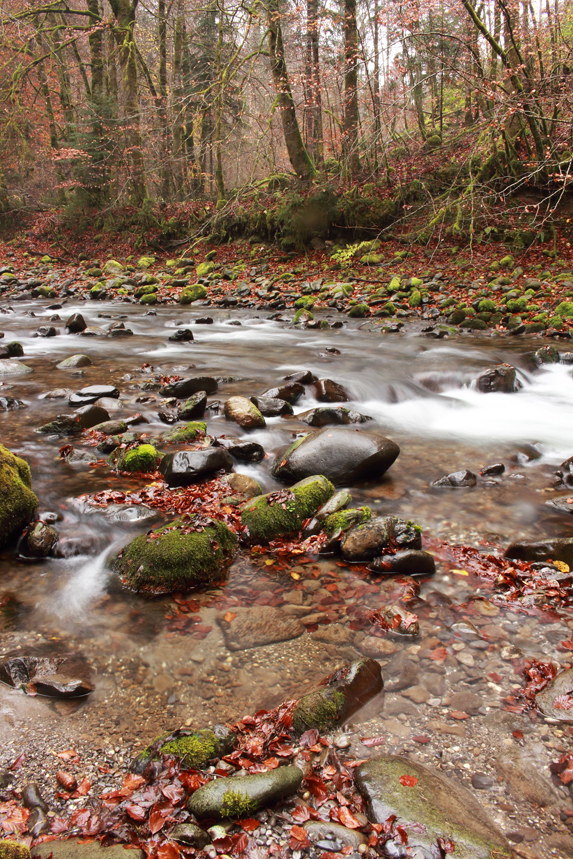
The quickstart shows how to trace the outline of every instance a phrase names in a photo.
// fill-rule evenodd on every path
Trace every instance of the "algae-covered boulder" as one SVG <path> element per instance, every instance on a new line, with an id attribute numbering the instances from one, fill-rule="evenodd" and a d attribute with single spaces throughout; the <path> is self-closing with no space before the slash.
<path id="1" fill-rule="evenodd" d="M 224 523 L 194 514 L 186 514 L 178 520 L 136 538 L 113 558 L 112 567 L 119 576 L 124 586 L 132 590 L 154 594 L 181 591 L 207 586 L 220 577 L 224 567 L 233 557 L 237 543 L 237 537 Z"/>
<path id="2" fill-rule="evenodd" d="M 380 665 L 375 659 L 363 658 L 338 669 L 323 681 L 318 689 L 303 696 L 297 703 L 293 712 L 293 726 L 296 732 L 301 734 L 308 729 L 316 729 L 322 732 L 329 731 L 341 725 L 383 689 L 383 682 Z"/>
<path id="3" fill-rule="evenodd" d="M 305 519 L 311 517 L 334 493 L 334 486 L 323 475 L 313 475 L 297 483 L 288 490 L 281 490 L 254 498 L 245 505 L 241 515 L 242 522 L 252 540 L 271 540 L 280 535 L 300 530 Z"/>
<path id="4" fill-rule="evenodd" d="M 104 273 L 112 275 L 116 275 L 121 273 L 124 269 L 123 265 L 117 261 L 112 259 L 107 260 L 102 269 Z"/>
<path id="5" fill-rule="evenodd" d="M 153 256 L 142 256 L 137 263 L 137 268 L 143 269 L 147 269 L 154 265 L 157 259 Z"/>
<path id="6" fill-rule="evenodd" d="M 199 820 L 224 818 L 239 819 L 251 815 L 270 804 L 295 793 L 302 783 L 303 773 L 298 767 L 289 765 L 276 768 L 263 773 L 212 780 L 195 791 L 187 802 L 187 810 L 191 811 Z"/>
<path id="7" fill-rule="evenodd" d="M 199 278 L 208 276 L 214 269 L 214 263 L 209 261 L 205 261 L 196 266 L 197 277 Z"/>
<path id="8" fill-rule="evenodd" d="M 10 539 L 17 535 L 24 524 L 30 521 L 38 504 L 38 499 L 31 489 L 31 474 L 28 463 L 0 444 L 0 548 L 6 545 Z"/>
<path id="9" fill-rule="evenodd" d="M 436 770 L 418 763 L 406 757 L 393 755 L 374 758 L 360 765 L 356 771 L 356 783 L 360 792 L 368 802 L 370 820 L 382 824 L 392 815 L 396 815 L 408 833 L 408 846 L 412 848 L 412 854 L 428 857 L 440 855 L 437 838 L 451 839 L 455 846 L 455 854 L 466 859 L 509 859 L 511 852 L 505 838 L 499 831 L 475 797 L 457 781 L 450 780 Z M 397 851 L 388 855 L 403 855 Z"/>
<path id="10" fill-rule="evenodd" d="M 170 443 L 185 443 L 194 441 L 205 436 L 207 428 L 205 422 L 199 421 L 192 421 L 183 426 L 177 427 L 170 430 L 163 434 L 163 440 Z"/>
<path id="11" fill-rule="evenodd" d="M 233 396 L 226 401 L 224 411 L 227 420 L 235 422 L 240 426 L 247 429 L 252 429 L 263 428 L 267 425 L 265 419 L 257 407 L 251 401 L 244 397 L 240 396 Z"/>
<path id="12" fill-rule="evenodd" d="M 170 755 L 178 758 L 185 769 L 199 769 L 205 767 L 211 760 L 222 757 L 233 751 L 237 744 L 237 736 L 228 727 L 221 725 L 215 725 L 214 727 L 195 731 L 188 729 L 180 729 L 168 735 L 163 735 L 137 756 L 130 766 L 131 772 L 142 773 L 150 762 L 160 755 Z"/>
<path id="13" fill-rule="evenodd" d="M 205 286 L 201 284 L 194 284 L 188 286 L 183 289 L 180 295 L 180 304 L 185 305 L 190 304 L 196 300 L 207 298 L 207 290 Z"/>
<path id="14" fill-rule="evenodd" d="M 358 508 L 341 510 L 328 515 L 323 524 L 324 530 L 329 537 L 333 538 L 372 518 L 372 512 L 370 507 L 366 506 Z"/>
<path id="15" fill-rule="evenodd" d="M 143 472 L 147 473 L 156 471 L 157 465 L 157 459 L 158 455 L 156 450 L 151 444 L 143 444 L 128 450 L 121 456 L 117 462 L 117 470 L 128 472 Z"/>

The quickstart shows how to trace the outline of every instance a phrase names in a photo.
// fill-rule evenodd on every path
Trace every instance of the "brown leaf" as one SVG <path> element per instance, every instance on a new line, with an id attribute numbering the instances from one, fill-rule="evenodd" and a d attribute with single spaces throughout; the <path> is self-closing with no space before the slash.
<path id="1" fill-rule="evenodd" d="M 78 783 L 76 778 L 72 775 L 61 770 L 59 770 L 56 775 L 57 782 L 68 792 L 73 792 L 77 787 Z"/>

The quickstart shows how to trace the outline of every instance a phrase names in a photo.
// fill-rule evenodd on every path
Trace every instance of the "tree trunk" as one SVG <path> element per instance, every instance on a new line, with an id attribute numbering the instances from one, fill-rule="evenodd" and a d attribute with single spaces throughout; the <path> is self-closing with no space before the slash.
<path id="1" fill-rule="evenodd" d="M 359 114 L 358 103 L 358 35 L 356 15 L 356 0 L 344 0 L 344 35 L 345 47 L 344 51 L 345 61 L 344 90 L 343 143 L 343 154 L 349 170 L 353 174 L 360 170 L 360 161 L 358 147 Z"/>
<path id="2" fill-rule="evenodd" d="M 161 195 L 165 201 L 169 200 L 171 193 L 171 181 L 169 133 L 167 103 L 168 99 L 167 78 L 167 22 L 165 4 L 165 0 L 158 0 L 159 83 L 159 108 L 158 112 L 160 131 L 160 149 L 161 165 L 160 169 L 161 181 Z"/>
<path id="3" fill-rule="evenodd" d="M 322 115 L 322 103 L 320 79 L 319 50 L 319 23 L 318 18 L 319 0 L 307 0 L 307 43 L 306 47 L 307 61 L 307 150 L 320 170 L 324 162 L 324 153 Z"/>

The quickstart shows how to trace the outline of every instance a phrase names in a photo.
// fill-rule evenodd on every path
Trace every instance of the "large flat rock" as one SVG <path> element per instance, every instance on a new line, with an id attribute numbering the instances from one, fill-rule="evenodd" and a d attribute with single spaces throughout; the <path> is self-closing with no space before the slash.
<path id="1" fill-rule="evenodd" d="M 255 607 L 239 608 L 230 613 L 220 617 L 219 622 L 223 630 L 227 646 L 231 650 L 242 650 L 262 646 L 276 642 L 289 640 L 299 637 L 306 629 L 297 618 L 287 615 L 277 609 L 266 606 Z M 231 614 L 236 615 L 230 620 L 224 619 Z"/>

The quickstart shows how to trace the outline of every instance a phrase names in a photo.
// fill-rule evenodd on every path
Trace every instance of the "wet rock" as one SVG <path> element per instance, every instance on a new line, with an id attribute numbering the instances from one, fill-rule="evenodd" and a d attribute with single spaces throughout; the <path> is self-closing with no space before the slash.
<path id="1" fill-rule="evenodd" d="M 151 761 L 162 755 L 172 756 L 178 759 L 184 769 L 200 769 L 208 765 L 209 761 L 222 757 L 231 753 L 237 747 L 237 736 L 227 727 L 223 725 L 215 725 L 214 727 L 195 731 L 188 729 L 179 729 L 168 735 L 162 735 L 134 759 L 130 767 L 131 771 L 139 774 L 143 773 Z"/>
<path id="2" fill-rule="evenodd" d="M 319 379 L 311 385 L 311 390 L 315 397 L 320 402 L 345 402 L 351 399 L 349 392 L 342 386 L 330 379 Z"/>
<path id="3" fill-rule="evenodd" d="M 544 540 L 535 541 L 519 540 L 509 545 L 505 552 L 504 557 L 514 560 L 529 561 L 537 562 L 550 560 L 559 561 L 563 561 L 573 568 L 573 538 L 552 538 Z"/>
<path id="4" fill-rule="evenodd" d="M 493 761 L 497 774 L 506 784 L 512 796 L 516 799 L 542 808 L 553 805 L 557 798 L 557 794 L 550 782 L 536 766 L 519 751 L 513 749 L 504 757 L 502 747 Z"/>
<path id="5" fill-rule="evenodd" d="M 169 337 L 169 341 L 180 342 L 186 342 L 193 341 L 194 337 L 192 331 L 187 328 L 179 329 L 173 334 Z"/>
<path id="6" fill-rule="evenodd" d="M 17 410 L 21 408 L 25 408 L 25 403 L 12 397 L 8 396 L 0 396 L 0 411 L 12 411 Z"/>
<path id="7" fill-rule="evenodd" d="M 24 806 L 29 809 L 36 808 L 36 807 L 41 808 L 44 812 L 48 812 L 49 806 L 42 797 L 38 785 L 34 782 L 30 782 L 25 785 L 22 791 L 22 802 Z"/>
<path id="8" fill-rule="evenodd" d="M 81 407 L 75 411 L 73 416 L 76 420 L 80 431 L 91 428 L 109 420 L 110 416 L 106 409 L 94 404 L 90 404 Z"/>
<path id="9" fill-rule="evenodd" d="M 100 385 L 87 386 L 69 397 L 69 405 L 83 406 L 95 403 L 99 398 L 108 397 L 114 399 L 119 398 L 119 392 L 114 386 Z"/>
<path id="10" fill-rule="evenodd" d="M 561 512 L 569 515 L 573 514 L 573 496 L 569 496 L 564 498 L 558 498 L 547 501 L 545 503 L 546 506 L 551 507 Z"/>
<path id="11" fill-rule="evenodd" d="M 80 368 L 92 365 L 91 359 L 86 355 L 80 354 L 76 354 L 65 359 L 56 365 L 58 369 L 73 369 Z"/>
<path id="12" fill-rule="evenodd" d="M 232 491 L 248 498 L 253 498 L 263 494 L 260 485 L 250 476 L 238 473 L 232 473 L 225 476 L 225 480 L 229 485 Z"/>
<path id="13" fill-rule="evenodd" d="M 162 397 L 175 397 L 178 399 L 186 399 L 197 393 L 202 391 L 209 395 L 215 393 L 218 389 L 218 384 L 215 378 L 202 376 L 200 377 L 193 377 L 182 379 L 164 386 L 160 390 Z"/>
<path id="14" fill-rule="evenodd" d="M 305 629 L 299 619 L 288 615 L 278 609 L 267 606 L 255 606 L 234 609 L 235 618 L 226 621 L 224 614 L 220 616 L 218 621 L 223 631 L 228 649 L 234 651 L 243 650 L 267 645 L 275 642 L 291 640 L 297 638 L 304 633 Z"/>
<path id="15" fill-rule="evenodd" d="M 356 784 L 369 805 L 369 817 L 374 822 L 383 823 L 393 814 L 405 822 L 409 837 L 408 846 L 414 854 L 417 848 L 422 859 L 430 859 L 437 854 L 437 837 L 454 840 L 456 852 L 466 859 L 489 859 L 494 855 L 501 859 L 512 856 L 509 845 L 474 796 L 459 783 L 447 778 L 437 771 L 404 757 L 391 755 L 373 758 L 356 769 Z M 404 776 L 415 779 L 415 783 L 403 784 Z M 407 823 L 420 824 L 415 829 Z"/>
<path id="16" fill-rule="evenodd" d="M 550 345 L 539 348 L 533 355 L 533 360 L 537 366 L 541 366 L 545 364 L 553 364 L 561 362 L 559 353 L 555 347 Z"/>
<path id="17" fill-rule="evenodd" d="M 473 774 L 471 780 L 472 787 L 477 790 L 483 790 L 491 788 L 495 783 L 494 779 L 486 774 L 477 772 Z"/>
<path id="18" fill-rule="evenodd" d="M 83 331 L 87 328 L 87 324 L 84 318 L 81 313 L 73 313 L 68 319 L 65 326 L 68 333 L 72 334 L 79 333 Z"/>
<path id="19" fill-rule="evenodd" d="M 324 530 L 331 540 L 336 540 L 344 533 L 353 529 L 372 518 L 372 512 L 369 507 L 365 506 L 360 508 L 353 508 L 342 510 L 336 513 L 331 514 L 324 520 L 323 525 Z"/>
<path id="20" fill-rule="evenodd" d="M 412 614 L 401 605 L 395 604 L 387 607 L 382 610 L 382 614 L 386 622 L 388 623 L 393 634 L 401 635 L 416 636 L 419 634 L 419 622 L 416 615 Z"/>
<path id="21" fill-rule="evenodd" d="M 538 707 L 544 715 L 562 722 L 573 724 L 573 669 L 569 668 L 556 675 L 541 692 L 537 694 L 535 700 Z"/>
<path id="22" fill-rule="evenodd" d="M 244 397 L 236 396 L 228 399 L 225 404 L 224 412 L 227 419 L 236 423 L 240 426 L 247 429 L 254 429 L 261 428 L 266 426 L 266 422 L 263 416 L 256 406 L 251 401 Z"/>
<path id="23" fill-rule="evenodd" d="M 19 361 L 12 359 L 0 359 L 0 376 L 9 376 L 26 375 L 33 372 L 32 368 Z"/>
<path id="24" fill-rule="evenodd" d="M 264 398 L 276 399 L 280 399 L 287 402 L 291 405 L 295 404 L 305 392 L 305 388 L 302 384 L 293 381 L 283 385 L 266 390 L 260 396 Z"/>
<path id="25" fill-rule="evenodd" d="M 481 373 L 476 380 L 476 389 L 483 393 L 494 392 L 512 393 L 516 392 L 520 389 L 521 385 L 516 379 L 516 368 L 510 365 L 505 363 L 489 369 Z"/>
<path id="26" fill-rule="evenodd" d="M 382 554 L 382 550 L 388 547 L 391 541 L 399 548 L 417 550 L 421 549 L 421 537 L 422 531 L 420 527 L 409 521 L 391 517 L 376 517 L 350 531 L 345 537 L 341 545 L 341 550 L 344 557 L 350 561 L 372 560 Z"/>
<path id="27" fill-rule="evenodd" d="M 344 509 L 352 502 L 352 496 L 348 490 L 340 490 L 333 495 L 327 502 L 320 507 L 316 514 L 316 519 L 320 522 L 324 521 L 327 517 Z"/>
<path id="28" fill-rule="evenodd" d="M 480 476 L 497 476 L 503 474 L 505 471 L 505 465 L 502 463 L 497 463 L 484 467 L 480 472 Z"/>
<path id="29" fill-rule="evenodd" d="M 189 398 L 186 401 L 181 407 L 179 411 L 179 419 L 189 421 L 203 418 L 207 404 L 207 393 L 204 391 L 198 391 Z"/>
<path id="30" fill-rule="evenodd" d="M 39 807 L 35 807 L 31 809 L 28 819 L 27 824 L 28 831 L 33 838 L 37 838 L 40 834 L 49 830 L 49 820 L 45 811 Z"/>
<path id="31" fill-rule="evenodd" d="M 369 570 L 376 573 L 385 574 L 400 574 L 414 576 L 422 576 L 433 575 L 435 572 L 435 561 L 433 555 L 428 552 L 417 550 L 405 550 L 392 555 L 386 555 L 375 559 L 369 566 Z"/>
<path id="32" fill-rule="evenodd" d="M 58 536 L 55 530 L 49 525 L 41 521 L 36 521 L 30 528 L 26 537 L 26 555 L 30 557 L 43 558 L 49 556 L 58 540 Z"/>
<path id="33" fill-rule="evenodd" d="M 450 696 L 450 709 L 464 712 L 473 715 L 477 715 L 484 704 L 484 702 L 480 696 L 472 692 L 466 691 L 459 691 Z"/>
<path id="34" fill-rule="evenodd" d="M 263 396 L 251 396 L 251 401 L 258 409 L 264 417 L 274 417 L 286 414 L 293 414 L 293 410 L 292 405 L 285 400 L 279 398 L 275 398 Z"/>
<path id="35" fill-rule="evenodd" d="M 25 354 L 22 346 L 18 341 L 14 341 L 4 345 L 0 347 L 0 358 L 14 358 L 21 357 Z"/>
<path id="36" fill-rule="evenodd" d="M 197 441 L 204 438 L 206 433 L 207 428 L 205 423 L 201 421 L 191 421 L 184 426 L 175 428 L 165 433 L 162 438 L 165 442 L 172 443 L 187 443 Z"/>
<path id="37" fill-rule="evenodd" d="M 573 487 L 573 457 L 570 457 L 562 463 L 559 469 L 555 474 L 558 479 L 558 483 L 569 487 Z"/>
<path id="38" fill-rule="evenodd" d="M 34 846 L 33 851 L 33 859 L 126 859 L 126 851 L 121 843 L 105 847 L 97 841 L 88 843 L 82 838 L 70 838 L 72 839 L 50 841 Z M 144 852 L 139 849 L 130 850 L 128 859 L 144 859 Z"/>
<path id="39" fill-rule="evenodd" d="M 323 681 L 318 689 L 303 696 L 298 701 L 293 712 L 293 726 L 296 732 L 302 734 L 305 730 L 316 729 L 321 732 L 332 730 L 342 724 L 382 690 L 383 684 L 380 665 L 374 659 L 363 658 L 338 669 Z"/>
<path id="40" fill-rule="evenodd" d="M 207 586 L 220 577 L 225 565 L 233 558 L 238 538 L 225 524 L 200 515 L 186 514 L 180 519 L 134 539 L 112 559 L 111 565 L 125 587 L 134 591 L 154 594 L 181 591 Z"/>
<path id="41" fill-rule="evenodd" d="M 213 324 L 214 321 L 212 317 L 199 317 L 195 320 L 195 324 Z"/>
<path id="42" fill-rule="evenodd" d="M 341 407 L 319 407 L 297 415 L 297 418 L 310 426 L 319 428 L 329 425 L 344 425 L 367 422 L 371 418 L 358 412 Z"/>
<path id="43" fill-rule="evenodd" d="M 207 476 L 221 470 L 228 472 L 233 469 L 233 461 L 227 452 L 221 448 L 210 447 L 202 450 L 184 451 L 168 454 L 161 461 L 159 469 L 170 487 L 190 485 Z"/>
<path id="44" fill-rule="evenodd" d="M 53 326 L 40 326 L 37 330 L 35 336 L 47 338 L 57 336 L 60 332 Z"/>
<path id="45" fill-rule="evenodd" d="M 303 827 L 306 831 L 309 839 L 317 848 L 340 852 L 343 847 L 350 847 L 356 852 L 361 844 L 368 844 L 368 838 L 360 832 L 335 823 L 311 820 L 306 822 Z M 320 842 L 335 842 L 335 846 L 331 847 L 326 847 Z"/>
<path id="46" fill-rule="evenodd" d="M 302 783 L 303 772 L 296 766 L 280 766 L 278 768 L 257 774 L 212 780 L 195 791 L 188 800 L 186 808 L 199 820 L 224 818 L 237 819 L 244 818 L 271 804 L 296 792 Z"/>
<path id="47" fill-rule="evenodd" d="M 0 549 L 19 533 L 24 525 L 31 520 L 38 503 L 38 499 L 31 489 L 32 482 L 30 469 L 26 461 L 15 455 L 0 443 Z"/>
<path id="48" fill-rule="evenodd" d="M 112 419 L 93 426 L 92 429 L 97 432 L 104 433 L 108 435 L 119 435 L 125 433 L 128 428 L 127 424 L 122 420 L 114 420 Z"/>
<path id="49" fill-rule="evenodd" d="M 398 645 L 388 639 L 371 636 L 367 636 L 359 642 L 357 646 L 361 653 L 366 656 L 378 659 L 386 659 L 398 650 Z"/>
<path id="50" fill-rule="evenodd" d="M 282 534 L 291 533 L 300 529 L 305 519 L 311 517 L 334 493 L 334 486 L 323 475 L 312 475 L 292 486 L 290 490 L 281 490 L 256 497 L 246 504 L 241 514 L 241 519 L 251 540 L 256 541 L 269 541 Z"/>
<path id="51" fill-rule="evenodd" d="M 38 432 L 45 434 L 68 435 L 79 434 L 81 430 L 77 416 L 73 415 L 62 414 L 57 416 L 51 421 L 38 428 Z"/>
<path id="52" fill-rule="evenodd" d="M 157 511 L 144 505 L 139 504 L 135 505 L 121 504 L 110 504 L 105 507 L 103 512 L 110 521 L 119 522 L 137 522 L 157 516 Z"/>
<path id="53" fill-rule="evenodd" d="M 324 428 L 298 440 L 283 452 L 278 455 L 272 470 L 273 477 L 287 482 L 299 480 L 312 474 L 319 473 L 323 474 L 335 484 L 344 484 L 377 479 L 383 475 L 398 457 L 400 449 L 396 443 L 375 432 L 359 432 L 355 430 L 345 429 Z"/>
<path id="54" fill-rule="evenodd" d="M 222 436 L 217 438 L 213 443 L 215 446 L 220 447 L 227 451 L 231 456 L 238 460 L 250 462 L 259 462 L 264 458 L 265 454 L 264 448 L 259 444 L 255 442 L 243 439 Z"/>
<path id="55" fill-rule="evenodd" d="M 317 377 L 309 370 L 300 370 L 302 371 L 297 371 L 284 377 L 284 381 L 292 382 L 296 382 L 305 385 L 307 385 L 317 381 Z"/>
<path id="56" fill-rule="evenodd" d="M 127 450 L 121 454 L 116 463 L 117 470 L 121 472 L 139 473 L 150 473 L 155 471 L 157 467 L 158 454 L 155 448 L 149 444 L 142 444 Z"/>
<path id="57" fill-rule="evenodd" d="M 9 685 L 31 693 L 44 695 L 49 697 L 62 698 L 84 697 L 92 692 L 94 687 L 85 677 L 75 677 L 66 673 L 67 670 L 73 669 L 74 665 L 67 657 L 24 657 L 20 656 L 10 658 L 0 663 L 0 680 Z"/>
<path id="58" fill-rule="evenodd" d="M 191 846 L 198 850 L 202 850 L 211 840 L 208 834 L 198 826 L 192 823 L 185 823 L 181 824 L 177 824 L 173 829 L 170 837 L 177 842 Z"/>
<path id="59" fill-rule="evenodd" d="M 88 465 L 97 461 L 97 457 L 91 451 L 85 450 L 78 450 L 69 445 L 68 444 L 61 455 L 62 459 L 69 464 L 81 464 Z"/>
<path id="60" fill-rule="evenodd" d="M 434 487 L 442 488 L 440 487 L 458 488 L 471 487 L 475 486 L 477 482 L 477 478 L 475 474 L 468 470 L 463 470 L 457 472 L 451 473 L 437 480 L 433 481 L 430 485 Z"/>

